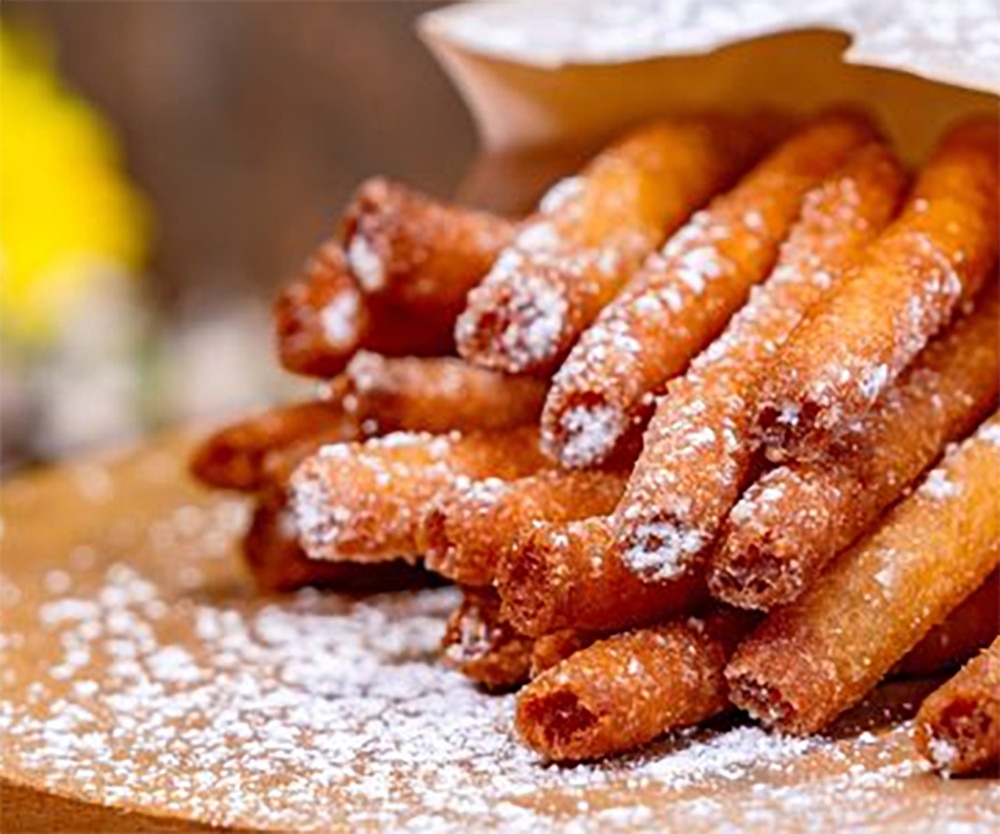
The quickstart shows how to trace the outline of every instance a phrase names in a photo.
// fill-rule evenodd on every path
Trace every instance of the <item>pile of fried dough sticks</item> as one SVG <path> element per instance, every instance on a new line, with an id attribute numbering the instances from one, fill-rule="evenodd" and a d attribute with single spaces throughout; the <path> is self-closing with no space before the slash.
<path id="1" fill-rule="evenodd" d="M 917 172 L 909 174 L 868 114 L 840 108 L 798 121 L 775 113 L 688 115 L 642 125 L 599 152 L 581 171 L 552 185 L 531 215 L 515 220 L 444 204 L 379 178 L 362 184 L 334 233 L 275 303 L 276 342 L 285 369 L 322 380 L 316 399 L 277 408 L 219 431 L 197 450 L 192 469 L 207 485 L 255 493 L 257 510 L 244 544 L 250 567 L 264 590 L 288 590 L 308 584 L 378 588 L 420 585 L 431 572 L 462 586 L 464 598 L 444 637 L 443 659 L 486 688 L 519 688 L 515 727 L 525 743 L 555 761 L 590 760 L 638 747 L 673 728 L 695 725 L 734 707 L 778 732 L 819 732 L 888 676 L 939 672 L 979 654 L 925 702 L 914 723 L 917 747 L 941 772 L 962 773 L 995 766 L 1000 755 L 1000 413 L 1000 312 L 997 285 L 1000 128 L 995 117 L 973 116 L 949 128 Z"/>

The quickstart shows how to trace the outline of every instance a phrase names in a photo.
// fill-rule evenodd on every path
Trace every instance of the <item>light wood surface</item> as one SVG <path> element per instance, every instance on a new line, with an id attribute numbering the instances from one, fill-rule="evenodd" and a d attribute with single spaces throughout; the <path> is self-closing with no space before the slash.
<path id="1" fill-rule="evenodd" d="M 672 830 L 827 830 L 839 826 L 908 832 L 944 830 L 951 823 L 971 832 L 1000 830 L 1000 785 L 994 780 L 941 780 L 927 772 L 913 751 L 906 726 L 900 723 L 934 682 L 899 683 L 883 688 L 869 704 L 838 725 L 832 736 L 778 762 L 728 761 L 716 755 L 698 759 L 699 744 L 723 744 L 734 737 L 729 725 L 663 741 L 647 754 L 592 771 L 546 767 L 510 753 L 495 773 L 464 757 L 462 746 L 441 748 L 436 761 L 413 763 L 416 789 L 380 815 L 357 798 L 376 796 L 370 773 L 406 774 L 380 760 L 348 773 L 367 754 L 361 750 L 342 773 L 333 765 L 326 784 L 307 787 L 305 810 L 295 817 L 283 812 L 283 793 L 232 800 L 232 785 L 206 783 L 203 796 L 187 793 L 178 800 L 163 788 L 164 764 L 128 750 L 130 738 L 141 739 L 142 727 L 122 730 L 130 770 L 85 757 L 76 744 L 60 757 L 43 722 L 54 700 L 63 696 L 54 666 L 64 661 L 65 649 L 45 627 L 45 608 L 65 596 L 86 602 L 108 592 L 104 578 L 112 565 L 124 565 L 151 586 L 170 609 L 163 621 L 173 643 L 196 656 L 202 649 L 188 599 L 205 613 L 233 611 L 253 622 L 265 612 L 326 612 L 345 621 L 354 603 L 333 596 L 259 600 L 241 569 L 237 550 L 239 503 L 230 497 L 210 496 L 191 483 L 183 471 L 191 436 L 174 435 L 111 459 L 74 463 L 10 480 L 2 486 L 2 676 L 0 706 L 6 719 L 2 779 L 3 832 L 203 831 L 211 821 L 238 831 L 304 829 L 327 830 L 524 830 L 567 826 L 580 831 Z M 437 771 L 460 775 L 469 764 L 469 782 L 456 786 L 455 808 L 427 810 L 429 795 L 420 789 Z M 81 672 L 96 683 L 85 705 L 104 703 L 113 689 L 106 659 L 95 656 Z M 439 672 L 432 652 L 422 662 L 440 686 L 464 693 L 465 681 Z M 96 734 L 110 737 L 123 715 L 96 709 Z M 195 765 L 188 751 L 175 764 L 180 776 Z M 250 772 L 237 771 L 244 791 L 255 785 Z M 538 791 L 524 791 L 524 780 L 537 773 Z M 499 720 L 483 734 L 508 732 Z M 396 596 L 392 611 L 405 613 L 405 601 Z M 178 716 L 177 733 L 187 732 L 186 716 Z M 26 723 L 41 721 L 41 731 L 26 732 Z M 688 771 L 673 762 L 702 762 Z M 436 718 L 428 715 L 428 733 L 434 733 Z M 383 602 L 365 602 L 369 613 Z M 331 732 L 351 732 L 349 727 L 330 727 Z"/>

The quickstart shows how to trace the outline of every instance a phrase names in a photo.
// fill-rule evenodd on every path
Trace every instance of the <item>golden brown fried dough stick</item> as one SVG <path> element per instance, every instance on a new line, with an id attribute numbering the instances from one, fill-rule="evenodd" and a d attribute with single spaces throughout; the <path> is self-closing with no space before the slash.
<path id="1" fill-rule="evenodd" d="M 828 460 L 793 462 L 771 470 L 746 491 L 730 515 L 725 538 L 710 558 L 709 586 L 715 596 L 736 606 L 768 609 L 792 600 L 813 582 L 825 565 L 860 534 L 934 461 L 946 443 L 966 435 L 995 405 L 1000 384 L 1000 305 L 992 288 L 973 313 L 963 318 L 929 346 L 872 411 L 865 415 Z"/>
<path id="2" fill-rule="evenodd" d="M 614 508 L 622 493 L 626 477 L 620 472 L 591 471 L 579 472 L 551 469 L 514 481 L 490 479 L 476 483 L 469 489 L 449 494 L 430 511 L 423 529 L 424 536 L 419 548 L 424 554 L 429 568 L 460 584 L 472 586 L 489 585 L 493 580 L 498 564 L 515 553 L 519 543 L 540 524 L 570 521 L 608 513 Z"/>
<path id="3" fill-rule="evenodd" d="M 785 345 L 760 400 L 758 427 L 773 457 L 804 457 L 824 447 L 832 437 L 867 411 L 931 338 L 946 325 L 963 300 L 971 298 L 988 279 L 996 263 L 1000 233 L 998 211 L 1000 184 L 1000 122 L 991 117 L 966 121 L 947 133 L 921 173 L 900 217 L 873 243 L 852 279 L 822 303 Z"/>
<path id="4" fill-rule="evenodd" d="M 371 565 L 364 565 L 342 562 L 336 563 L 309 559 L 299 546 L 294 518 L 283 502 L 264 497 L 258 500 L 250 527 L 243 540 L 243 552 L 248 567 L 260 591 L 281 593 L 294 591 L 307 586 L 330 588 L 351 592 L 382 591 L 418 587 L 427 583 L 428 574 L 420 568 L 400 561 Z"/>
<path id="5" fill-rule="evenodd" d="M 192 474 L 206 485 L 221 489 L 254 491 L 265 485 L 264 464 L 267 454 L 276 449 L 286 447 L 319 434 L 344 441 L 358 437 L 355 422 L 344 411 L 339 401 L 332 399 L 311 401 L 280 406 L 225 427 L 209 437 L 199 445 L 193 454 L 190 466 Z"/>
<path id="6" fill-rule="evenodd" d="M 528 679 L 531 662 L 533 640 L 517 633 L 501 616 L 499 600 L 492 588 L 463 589 L 463 601 L 449 619 L 442 642 L 443 657 L 446 664 L 482 686 L 492 689 L 509 688 L 519 685 Z"/>
<path id="7" fill-rule="evenodd" d="M 755 468 L 757 445 L 752 435 L 755 398 L 775 353 L 811 306 L 840 281 L 846 267 L 890 220 L 906 180 L 901 167 L 887 147 L 874 142 L 852 153 L 841 168 L 805 197 L 801 215 L 780 250 L 777 266 L 760 287 L 754 289 L 746 305 L 733 317 L 723 334 L 695 359 L 684 376 L 671 383 L 645 433 L 642 451 L 622 502 L 614 514 L 617 541 L 627 562 L 643 576 L 668 577 L 702 560 Z"/>
<path id="8" fill-rule="evenodd" d="M 499 563 L 496 583 L 503 605 L 503 614 L 519 631 L 535 637 L 566 628 L 607 632 L 658 621 L 693 609 L 706 598 L 701 576 L 689 575 L 675 581 L 652 584 L 643 582 L 621 562 L 614 550 L 609 520 L 605 517 L 592 517 L 567 523 L 541 525 L 518 547 L 516 554 Z"/>
<path id="9" fill-rule="evenodd" d="M 1000 414 L 995 414 L 969 439 L 953 449 L 916 492 L 895 507 L 872 534 L 841 555 L 813 587 L 789 606 L 774 611 L 739 647 L 726 671 L 732 701 L 766 724 L 784 732 L 809 733 L 823 729 L 842 712 L 862 699 L 906 653 L 965 599 L 1000 564 Z"/>
<path id="10" fill-rule="evenodd" d="M 926 699 L 916 717 L 915 738 L 918 749 L 938 770 L 946 774 L 974 773 L 1000 767 L 1000 637 L 990 647 L 970 662 L 952 679 Z"/>
<path id="11" fill-rule="evenodd" d="M 892 671 L 896 674 L 907 676 L 925 676 L 964 662 L 978 651 L 988 646 L 1000 633 L 1000 570 L 995 570 L 982 585 L 953 610 L 946 620 L 934 628 Z"/>
<path id="12" fill-rule="evenodd" d="M 602 637 L 599 633 L 566 629 L 536 638 L 532 651 L 530 677 L 533 679 L 562 662 L 577 652 L 591 645 Z"/>
<path id="13" fill-rule="evenodd" d="M 546 465 L 537 449 L 537 429 L 523 428 L 504 432 L 451 433 L 439 435 L 400 432 L 361 443 L 349 443 L 327 446 L 303 463 L 292 477 L 291 494 L 304 548 L 312 558 L 354 561 L 380 561 L 399 557 L 406 558 L 415 553 L 421 526 L 431 506 L 451 492 L 469 488 L 474 481 L 487 478 L 514 479 L 529 475 Z"/>
<path id="14" fill-rule="evenodd" d="M 379 177 L 368 180 L 359 187 L 345 216 L 343 234 L 348 266 L 366 296 L 395 308 L 453 323 L 465 304 L 467 294 L 485 275 L 501 250 L 514 236 L 514 224 L 497 216 L 434 200 L 400 184 Z"/>
<path id="15" fill-rule="evenodd" d="M 516 727 L 522 739 L 534 750 L 555 761 L 577 761 L 595 759 L 633 749 L 655 739 L 668 730 L 695 725 L 723 711 L 728 706 L 727 687 L 723 672 L 730 654 L 753 620 L 744 612 L 723 609 L 702 619 L 690 617 L 654 627 L 619 634 L 588 646 L 532 681 L 517 697 Z"/>
<path id="16" fill-rule="evenodd" d="M 404 429 L 430 431 L 507 429 L 537 422 L 547 385 L 544 381 L 523 377 L 511 377 L 477 367 L 455 357 L 408 358 L 388 358 L 368 352 L 358 352 L 350 362 L 344 374 L 344 406 L 370 434 Z"/>
<path id="17" fill-rule="evenodd" d="M 273 310 L 281 365 L 292 372 L 328 378 L 341 371 L 356 349 L 362 347 L 390 355 L 453 353 L 453 328 L 468 291 L 483 277 L 499 251 L 513 236 L 513 225 L 499 217 L 441 203 L 385 179 L 373 179 L 360 186 L 335 238 L 322 244 L 307 265 L 304 275 L 281 292 Z"/>
<path id="18" fill-rule="evenodd" d="M 524 223 L 514 241 L 504 250 L 483 282 L 469 294 L 467 307 L 458 320 L 456 338 L 460 354 L 479 365 L 512 373 L 543 373 L 553 370 L 583 330 L 660 242 L 717 192 L 727 186 L 761 154 L 778 131 L 779 119 L 758 117 L 739 119 L 720 117 L 682 118 L 649 124 L 631 132 L 596 156 L 579 175 L 562 181 L 548 192 L 534 217 Z"/>
<path id="19" fill-rule="evenodd" d="M 294 373 L 330 378 L 341 371 L 359 346 L 369 326 L 369 315 L 359 287 L 348 269 L 343 250 L 335 242 L 326 242 L 319 248 L 306 265 L 303 275 L 283 289 L 273 304 L 275 335 L 280 362 L 285 369 Z"/>
<path id="20" fill-rule="evenodd" d="M 822 115 L 807 123 L 764 159 L 730 191 L 693 216 L 658 252 L 653 254 L 583 335 L 555 376 L 543 414 L 543 442 L 548 453 L 564 465 L 578 467 L 595 465 L 611 454 L 622 436 L 651 413 L 652 395 L 684 370 L 689 361 L 718 334 L 732 314 L 744 303 L 751 288 L 771 272 L 781 244 L 800 212 L 804 195 L 838 170 L 853 151 L 876 138 L 872 123 L 860 114 L 838 112 Z M 899 173 L 879 169 L 877 179 L 890 183 Z"/>

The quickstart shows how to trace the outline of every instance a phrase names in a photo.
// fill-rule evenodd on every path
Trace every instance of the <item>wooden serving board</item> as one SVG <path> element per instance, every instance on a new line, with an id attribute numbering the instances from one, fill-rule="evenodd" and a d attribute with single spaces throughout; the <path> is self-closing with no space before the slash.
<path id="1" fill-rule="evenodd" d="M 241 569 L 236 543 L 247 514 L 242 500 L 205 494 L 183 472 L 191 438 L 182 434 L 112 458 L 73 463 L 8 481 L 2 491 L 0 710 L 4 831 L 198 831 L 212 825 L 237 830 L 541 831 L 814 831 L 861 827 L 883 831 L 1000 831 L 1000 783 L 986 780 L 942 780 L 929 773 L 912 749 L 905 718 L 933 681 L 889 685 L 822 739 L 782 739 L 734 721 L 666 738 L 641 754 L 598 765 L 561 768 L 543 764 L 510 735 L 511 697 L 479 693 L 436 661 L 435 645 L 456 592 L 447 588 L 360 598 L 310 592 L 260 599 Z"/>

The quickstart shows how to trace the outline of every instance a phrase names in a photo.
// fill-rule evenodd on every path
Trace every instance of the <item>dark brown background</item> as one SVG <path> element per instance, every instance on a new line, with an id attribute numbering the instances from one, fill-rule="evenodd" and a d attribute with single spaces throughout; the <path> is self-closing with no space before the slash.
<path id="1" fill-rule="evenodd" d="M 113 121 L 119 130 L 135 180 L 153 202 L 157 230 L 152 270 L 154 298 L 168 310 L 197 303 L 220 292 L 265 292 L 299 266 L 307 250 L 322 235 L 355 183 L 375 172 L 398 177 L 441 196 L 450 194 L 469 163 L 475 142 L 470 121 L 452 87 L 412 31 L 416 16 L 443 3 L 378 0 L 288 0 L 284 2 L 168 2 L 7 2 L 4 12 L 13 22 L 28 15 L 54 31 L 63 74 Z"/>

